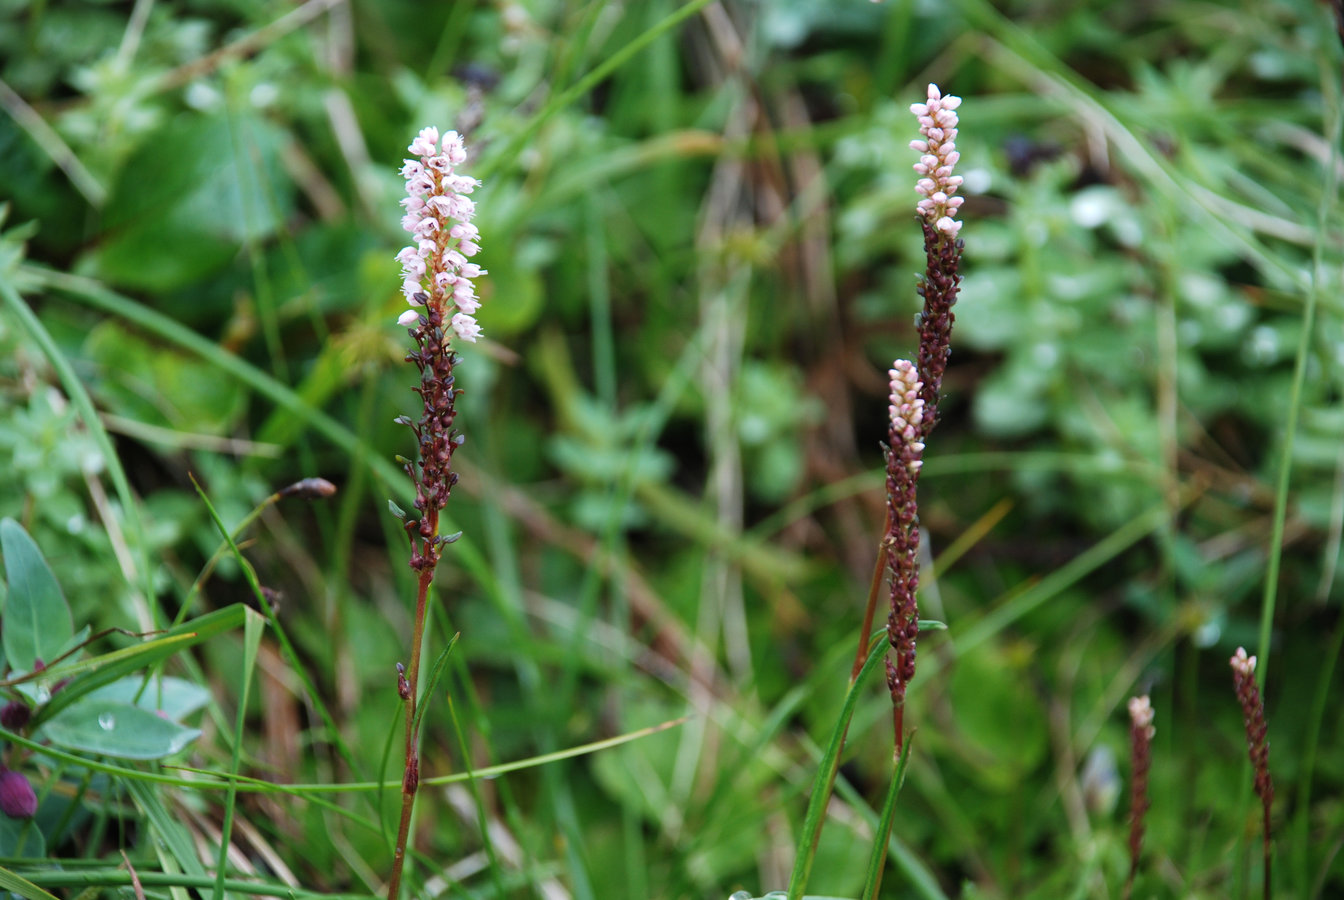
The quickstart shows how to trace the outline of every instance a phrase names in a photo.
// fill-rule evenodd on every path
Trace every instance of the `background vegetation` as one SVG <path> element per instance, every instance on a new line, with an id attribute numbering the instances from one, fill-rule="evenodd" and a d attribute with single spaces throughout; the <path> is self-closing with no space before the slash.
<path id="1" fill-rule="evenodd" d="M 201 736 L 178 761 L 278 782 L 400 781 L 395 663 L 406 659 L 414 581 L 388 500 L 409 506 L 394 456 L 414 446 L 392 417 L 416 411 L 398 288 L 400 159 L 425 123 L 466 134 L 483 238 L 485 343 L 462 347 L 460 483 L 445 514 L 463 535 L 440 566 L 429 653 L 462 633 L 426 717 L 426 777 L 532 757 L 690 716 L 678 726 L 598 753 L 421 793 L 414 896 L 707 897 L 784 888 L 817 758 L 842 697 L 881 528 L 885 368 L 914 349 L 914 273 L 922 268 L 908 107 L 932 80 L 961 97 L 966 262 L 942 422 L 924 456 L 925 614 L 951 627 L 924 640 L 906 721 L 916 727 L 884 897 L 1116 897 L 1126 871 L 1127 697 L 1150 691 L 1157 712 L 1149 830 L 1138 896 L 1236 897 L 1258 888 L 1258 812 L 1227 660 L 1239 644 L 1260 655 L 1270 730 L 1278 897 L 1344 894 L 1339 568 L 1344 507 L 1344 220 L 1339 209 L 1341 40 L 1330 7 L 1320 3 L 777 0 L 773 2 L 341 2 L 0 2 L 0 194 L 8 209 L 0 255 L 0 514 L 20 520 L 45 552 L 80 625 L 144 631 L 251 597 L 190 481 L 198 478 L 228 528 L 286 483 L 319 475 L 340 487 L 333 499 L 274 503 L 241 536 L 243 554 L 277 598 L 293 656 L 268 632 L 254 655 L 236 628 L 173 657 L 167 670 L 209 689 Z M 91 823 L 59 832 L 45 852 L 112 892 L 122 849 L 142 876 L 185 869 L 193 846 L 213 859 L 224 810 L 235 812 L 232 866 L 304 892 L 377 894 L 389 870 L 395 790 L 329 796 L 197 791 L 119 776 L 80 795 Z M 860 703 L 810 893 L 856 897 L 890 763 L 889 702 L 877 686 Z M 7 829 L 8 866 L 58 892 L 77 890 L 22 861 Z M 61 802 L 49 767 L 23 762 L 45 804 Z M 240 669 L 256 677 L 235 744 Z M 72 379 L 88 392 L 98 415 L 81 415 Z M 89 652 L 134 644 L 112 634 Z"/>

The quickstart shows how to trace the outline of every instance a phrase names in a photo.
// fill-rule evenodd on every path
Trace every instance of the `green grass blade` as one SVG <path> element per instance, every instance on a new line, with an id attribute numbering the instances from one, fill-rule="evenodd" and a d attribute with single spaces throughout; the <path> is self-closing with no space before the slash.
<path id="1" fill-rule="evenodd" d="M 243 736 L 246 732 L 246 717 L 251 684 L 265 620 L 249 609 L 245 620 L 241 680 L 237 702 L 237 713 L 229 771 L 231 775 L 237 775 L 241 768 L 241 753 Z M 213 893 L 214 900 L 222 900 L 225 889 L 225 879 L 228 869 L 228 850 L 230 843 L 237 796 L 236 783 L 231 781 L 226 794 L 215 885 Z"/>
<path id="2" fill-rule="evenodd" d="M 161 863 L 166 867 L 172 865 L 185 874 L 211 880 L 200 862 L 190 836 L 175 817 L 169 812 L 149 782 L 141 778 L 131 777 L 124 780 L 125 787 L 135 804 L 145 816 L 161 841 L 157 849 Z M 186 893 L 179 888 L 173 892 L 185 899 Z"/>
<path id="3" fill-rule="evenodd" d="M 517 134 L 500 155 L 485 161 L 475 175 L 482 181 L 486 181 L 504 164 L 516 159 L 545 123 L 557 113 L 590 91 L 659 37 L 709 4 L 710 0 L 692 0 L 640 34 L 604 60 L 567 89 L 560 93 L 538 112 L 522 131 Z"/>
<path id="4" fill-rule="evenodd" d="M 259 369 L 172 319 L 85 278 L 25 267 L 24 272 L 49 289 L 58 291 L 83 305 L 111 314 L 201 358 L 269 400 L 343 450 L 353 459 L 362 460 L 387 491 L 408 492 L 409 482 L 399 466 L 375 452 L 352 431 L 330 416 L 309 404 L 294 391 Z M 488 585 L 493 581 L 489 565 L 469 536 L 465 534 L 454 543 L 454 558 L 481 584 Z M 444 510 L 440 515 L 441 532 L 448 533 L 460 530 Z"/>
<path id="5" fill-rule="evenodd" d="M 802 836 L 788 887 L 788 900 L 801 900 L 814 862 L 818 844 L 849 724 L 862 688 L 866 681 L 881 664 L 888 647 L 885 632 L 880 632 L 873 639 L 867 659 L 857 678 L 846 695 L 843 706 L 832 733 L 831 740 L 820 762 L 803 824 Z"/>
<path id="6" fill-rule="evenodd" d="M 486 854 L 490 864 L 489 868 L 499 897 L 507 896 L 501 880 L 502 873 L 490 833 L 489 817 L 480 790 L 479 781 L 473 771 L 470 759 L 470 749 L 450 694 L 447 699 L 450 717 L 462 756 L 464 768 L 478 813 L 478 825 Z"/>
<path id="7" fill-rule="evenodd" d="M 19 876 L 7 868 L 0 867 L 0 887 L 29 900 L 58 900 L 55 896 L 33 883 Z"/>
<path id="8" fill-rule="evenodd" d="M 323 721 L 333 745 L 352 771 L 359 772 L 360 768 L 329 710 L 323 701 L 307 669 L 303 664 L 285 630 L 281 625 L 272 606 L 262 590 L 255 573 L 236 545 L 230 532 L 219 517 L 208 497 L 193 476 L 192 482 L 218 530 L 228 544 L 260 607 L 275 634 L 283 655 L 306 692 L 309 700 Z"/>
<path id="9" fill-rule="evenodd" d="M 460 631 L 452 637 L 447 646 L 443 649 L 435 660 L 433 665 L 423 693 L 423 701 L 418 704 L 412 726 L 412 732 L 418 734 L 428 704 L 428 700 L 433 694 L 445 670 L 452 652 L 460 637 Z"/>
<path id="10" fill-rule="evenodd" d="M 865 886 L 861 895 L 862 900 L 877 900 L 889 851 L 888 847 L 892 831 L 897 797 L 904 781 L 911 750 L 912 740 L 906 740 L 899 758 L 893 761 L 891 780 L 879 823 L 865 881 Z"/>
<path id="11" fill-rule="evenodd" d="M 42 677 L 53 682 L 65 678 L 73 678 L 66 688 L 56 693 L 40 713 L 39 720 L 49 718 L 95 689 L 153 664 L 184 649 L 236 627 L 242 623 L 246 608 L 239 603 L 194 619 L 168 630 L 165 636 L 95 657 L 60 664 L 43 671 Z"/>
<path id="12" fill-rule="evenodd" d="M 954 646 L 960 656 L 988 640 L 1012 623 L 1159 528 L 1169 520 L 1169 510 L 1158 504 L 1141 513 L 1052 573 L 964 629 L 953 629 Z"/>
<path id="13" fill-rule="evenodd" d="M 140 582 L 138 591 L 150 607 L 154 622 L 158 624 L 158 610 L 155 604 L 156 593 L 145 538 L 145 529 L 139 515 L 139 509 L 124 469 L 89 394 L 54 340 L 19 294 L 8 278 L 0 277 L 0 300 L 16 317 L 51 365 L 88 432 L 99 448 L 121 505 L 127 529 L 137 551 Z"/>

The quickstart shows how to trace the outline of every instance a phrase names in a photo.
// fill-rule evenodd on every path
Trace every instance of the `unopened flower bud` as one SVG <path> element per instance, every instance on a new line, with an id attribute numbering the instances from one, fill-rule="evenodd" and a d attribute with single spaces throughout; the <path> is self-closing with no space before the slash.
<path id="1" fill-rule="evenodd" d="M 30 720 L 31 711 L 27 704 L 20 700 L 11 700 L 0 709 L 0 725 L 11 731 L 16 732 L 22 730 Z"/>
<path id="2" fill-rule="evenodd" d="M 279 496 L 287 498 L 292 497 L 297 497 L 305 499 L 320 499 L 333 496 L 337 491 L 336 486 L 325 479 L 313 477 L 303 479 L 288 486 L 279 491 Z"/>
<path id="3" fill-rule="evenodd" d="M 32 818 L 36 813 L 38 804 L 35 793 L 27 777 L 21 773 L 11 770 L 4 770 L 0 775 L 0 811 L 11 818 L 24 819 Z"/>

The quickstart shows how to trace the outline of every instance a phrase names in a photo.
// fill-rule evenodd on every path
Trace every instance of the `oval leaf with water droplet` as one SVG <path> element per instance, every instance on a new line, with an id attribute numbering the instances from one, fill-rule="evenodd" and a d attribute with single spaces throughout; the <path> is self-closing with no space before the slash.
<path id="1" fill-rule="evenodd" d="M 167 757 L 180 751 L 201 734 L 200 730 L 183 727 L 152 711 L 110 700 L 90 700 L 71 705 L 45 724 L 41 733 L 53 744 L 64 748 L 124 759 L 152 760 Z"/>
<path id="2" fill-rule="evenodd" d="M 180 678 L 169 676 L 154 679 L 146 686 L 144 677 L 130 676 L 92 690 L 80 703 L 97 701 L 125 703 L 153 712 L 160 709 L 170 720 L 177 721 L 209 704 L 210 694 L 205 688 Z"/>

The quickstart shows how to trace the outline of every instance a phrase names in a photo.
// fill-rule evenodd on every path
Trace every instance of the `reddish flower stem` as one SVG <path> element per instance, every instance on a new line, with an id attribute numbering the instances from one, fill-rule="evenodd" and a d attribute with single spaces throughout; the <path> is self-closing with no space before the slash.
<path id="1" fill-rule="evenodd" d="M 433 577 L 433 569 L 421 569 L 418 581 L 417 599 L 410 664 L 406 677 L 407 693 L 405 700 L 405 748 L 401 813 L 394 853 L 393 866 L 388 885 L 388 900 L 398 900 L 415 798 L 418 789 L 419 773 L 418 733 L 414 726 L 417 704 L 418 681 L 429 587 Z M 436 509 L 425 516 L 437 527 L 438 514 Z"/>

